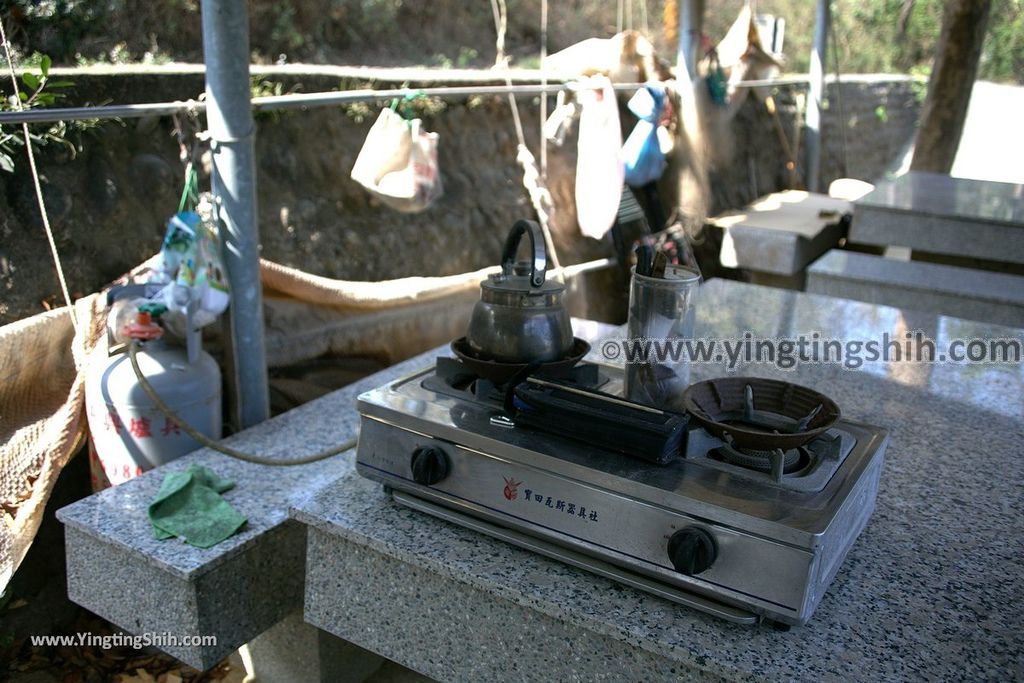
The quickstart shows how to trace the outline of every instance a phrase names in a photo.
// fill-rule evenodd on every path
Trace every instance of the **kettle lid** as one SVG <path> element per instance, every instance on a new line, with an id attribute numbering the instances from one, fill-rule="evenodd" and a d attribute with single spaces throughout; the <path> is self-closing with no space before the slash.
<path id="1" fill-rule="evenodd" d="M 526 261 L 519 261 L 514 264 L 510 275 L 504 272 L 493 274 L 481 283 L 481 289 L 487 291 L 519 294 L 532 296 L 558 293 L 564 291 L 565 284 L 545 278 L 540 286 L 534 286 L 534 282 L 531 278 L 531 263 Z"/>

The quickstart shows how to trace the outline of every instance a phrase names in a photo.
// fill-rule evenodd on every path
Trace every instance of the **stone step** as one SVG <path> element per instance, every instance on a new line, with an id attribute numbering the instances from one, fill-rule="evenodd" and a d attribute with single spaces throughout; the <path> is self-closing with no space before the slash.
<path id="1" fill-rule="evenodd" d="M 1024 327 L 1024 277 L 1016 275 L 917 261 L 903 261 L 836 249 L 832 249 L 808 268 L 807 287 L 808 292 L 941 314 L 1016 327 Z"/>

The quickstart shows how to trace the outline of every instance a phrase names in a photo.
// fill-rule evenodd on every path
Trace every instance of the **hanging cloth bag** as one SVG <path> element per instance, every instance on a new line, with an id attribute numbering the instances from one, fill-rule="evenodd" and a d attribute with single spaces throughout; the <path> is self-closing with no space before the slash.
<path id="1" fill-rule="evenodd" d="M 665 100 L 665 91 L 660 85 L 649 84 L 644 88 L 638 90 L 630 100 L 627 106 L 639 119 L 622 148 L 625 181 L 631 187 L 641 187 L 659 179 L 663 173 L 666 166 L 666 161 L 660 146 L 658 136 L 658 125 Z"/>
<path id="2" fill-rule="evenodd" d="M 618 209 L 624 177 L 623 163 L 621 157 L 622 141 L 616 96 L 610 80 L 604 76 L 593 76 L 585 81 L 578 95 L 581 108 L 579 128 L 575 194 L 578 221 L 583 235 L 596 239 L 601 239 L 614 223 Z"/>

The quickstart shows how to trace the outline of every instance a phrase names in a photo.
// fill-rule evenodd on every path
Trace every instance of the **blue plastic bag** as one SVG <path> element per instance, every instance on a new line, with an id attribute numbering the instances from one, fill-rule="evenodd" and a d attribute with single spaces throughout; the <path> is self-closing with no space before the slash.
<path id="1" fill-rule="evenodd" d="M 625 170 L 625 182 L 632 187 L 640 187 L 660 178 L 667 164 L 658 142 L 657 135 L 658 122 L 664 107 L 666 94 L 663 88 L 657 84 L 648 84 L 631 98 L 627 106 L 640 119 L 623 145 L 622 154 Z"/>

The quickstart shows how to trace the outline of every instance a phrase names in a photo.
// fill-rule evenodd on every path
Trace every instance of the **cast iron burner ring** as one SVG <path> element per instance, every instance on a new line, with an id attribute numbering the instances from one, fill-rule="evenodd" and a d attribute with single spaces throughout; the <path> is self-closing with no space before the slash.
<path id="1" fill-rule="evenodd" d="M 687 388 L 683 396 L 683 405 L 692 418 L 711 434 L 725 440 L 737 451 L 751 453 L 798 449 L 829 429 L 840 418 L 840 410 L 832 399 L 808 388 L 782 381 L 758 378 L 730 377 L 696 383 Z"/>
<path id="2" fill-rule="evenodd" d="M 803 447 L 782 451 L 781 449 L 769 450 L 739 449 L 733 445 L 731 437 L 726 432 L 724 445 L 715 450 L 715 454 L 723 461 L 743 468 L 767 472 L 771 472 L 773 468 L 773 455 L 782 452 L 782 474 L 792 474 L 805 468 L 811 462 L 811 457 Z"/>

